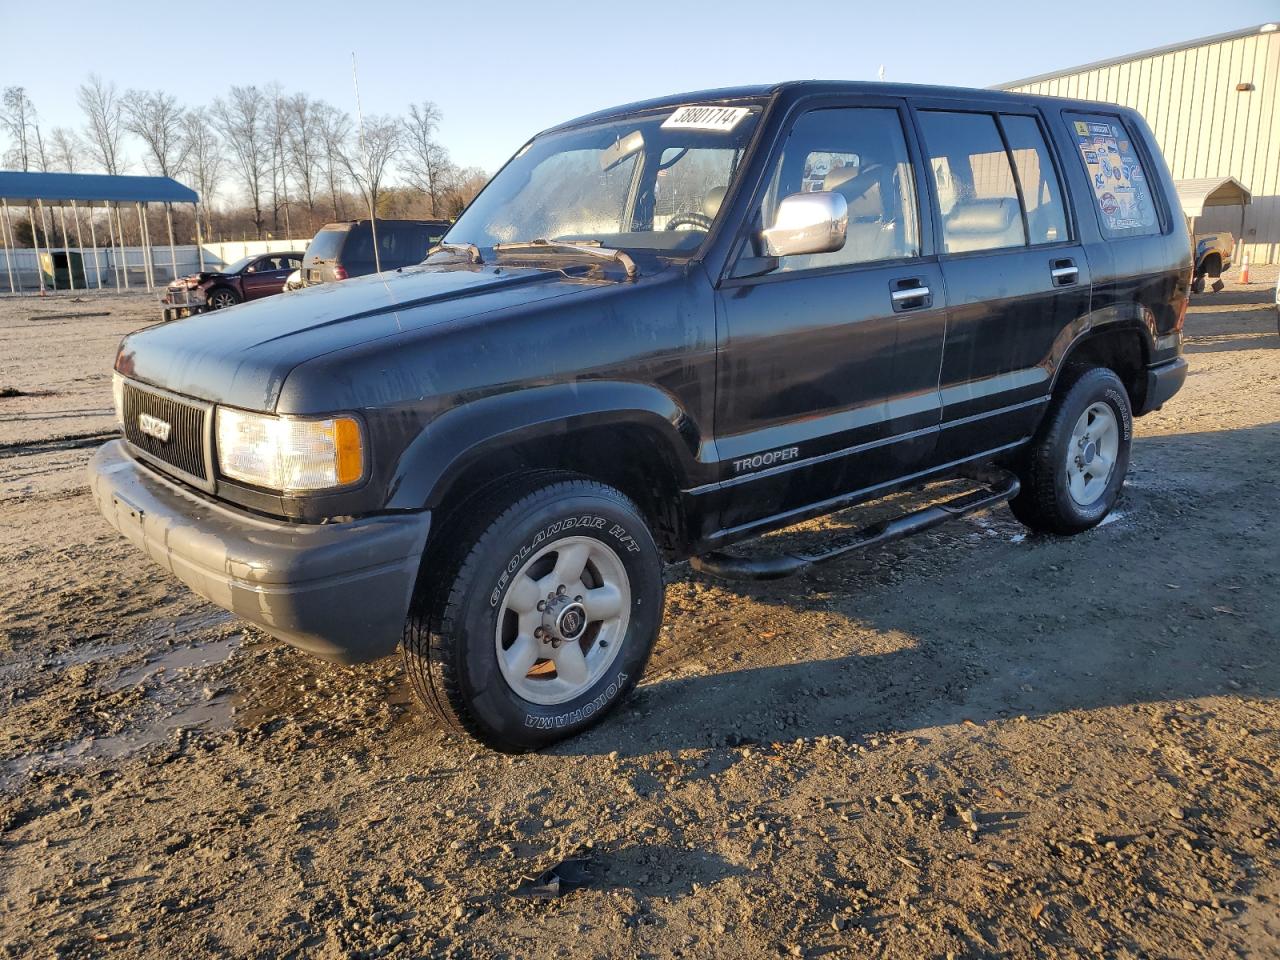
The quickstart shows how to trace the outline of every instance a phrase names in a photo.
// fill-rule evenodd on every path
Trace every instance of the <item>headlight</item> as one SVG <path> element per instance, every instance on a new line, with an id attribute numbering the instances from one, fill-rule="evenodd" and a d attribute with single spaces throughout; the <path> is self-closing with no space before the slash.
<path id="1" fill-rule="evenodd" d="M 124 379 L 119 373 L 113 372 L 112 377 L 112 389 L 114 408 L 117 425 L 123 426 L 124 420 L 123 404 L 124 388 Z"/>
<path id="2" fill-rule="evenodd" d="M 359 424 L 350 416 L 316 420 L 291 419 L 218 407 L 216 414 L 217 457 L 220 472 L 227 477 L 285 493 L 303 493 L 350 485 L 360 480 L 364 474 L 362 439 Z"/>

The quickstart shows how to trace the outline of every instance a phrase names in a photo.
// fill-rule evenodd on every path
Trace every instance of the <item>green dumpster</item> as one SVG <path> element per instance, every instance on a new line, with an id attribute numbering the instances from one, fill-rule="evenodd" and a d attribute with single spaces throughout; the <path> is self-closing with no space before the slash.
<path id="1" fill-rule="evenodd" d="M 46 253 L 42 252 L 39 257 L 41 274 L 46 287 L 55 287 L 60 290 L 70 289 L 74 279 L 74 288 L 79 289 L 86 289 L 83 255 L 77 251 L 55 250 Z"/>

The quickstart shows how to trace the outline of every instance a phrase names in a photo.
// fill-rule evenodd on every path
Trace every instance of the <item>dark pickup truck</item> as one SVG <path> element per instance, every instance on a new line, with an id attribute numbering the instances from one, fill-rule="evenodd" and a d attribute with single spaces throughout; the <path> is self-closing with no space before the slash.
<path id="1" fill-rule="evenodd" d="M 424 264 L 136 333 L 119 346 L 114 384 L 123 437 L 99 449 L 90 466 L 93 491 L 108 521 L 194 590 L 293 645 L 345 664 L 386 656 L 398 646 L 422 702 L 458 728 L 501 750 L 530 750 L 585 729 L 614 708 L 640 678 L 663 617 L 663 564 L 686 559 L 717 575 L 774 577 L 1004 501 L 1030 529 L 1068 535 L 1098 524 L 1113 506 L 1127 471 L 1134 417 L 1160 407 L 1183 385 L 1182 328 L 1192 274 L 1191 245 L 1166 166 L 1142 117 L 1120 106 L 985 91 L 859 83 L 809 82 L 685 94 L 604 111 L 546 131 L 525 144 L 468 208 Z M 965 485 L 953 497 L 868 527 L 825 555 L 751 556 L 725 548 L 762 533 L 938 480 Z"/>

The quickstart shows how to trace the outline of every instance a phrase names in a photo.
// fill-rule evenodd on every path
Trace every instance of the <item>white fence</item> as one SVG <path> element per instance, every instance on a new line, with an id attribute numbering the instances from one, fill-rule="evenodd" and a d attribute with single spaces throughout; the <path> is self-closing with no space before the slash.
<path id="1" fill-rule="evenodd" d="M 83 253 L 84 281 L 88 288 L 146 290 L 147 282 L 144 249 L 141 245 L 121 248 L 99 248 L 95 257 L 93 248 L 55 247 L 52 252 Z M 310 239 L 238 241 L 202 244 L 205 270 L 217 270 L 247 256 L 286 251 L 305 251 Z M 39 250 L 26 248 L 0 251 L 0 291 L 9 291 L 11 271 L 13 292 L 36 293 L 40 288 Z M 154 246 L 151 252 L 152 272 L 156 288 L 164 287 L 176 276 L 184 276 L 201 270 L 197 245 L 181 245 L 174 248 L 176 271 L 169 246 Z M 77 277 L 74 286 L 78 289 L 83 286 Z M 59 281 L 59 289 L 64 287 L 63 281 Z"/>

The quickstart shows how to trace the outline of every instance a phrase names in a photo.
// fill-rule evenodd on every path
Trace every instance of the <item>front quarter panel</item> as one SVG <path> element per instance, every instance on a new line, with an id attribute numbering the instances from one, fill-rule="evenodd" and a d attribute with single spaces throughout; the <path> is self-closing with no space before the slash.
<path id="1" fill-rule="evenodd" d="M 288 375 L 277 410 L 282 413 L 317 413 L 345 409 L 357 411 L 366 423 L 371 463 L 367 487 L 343 506 L 346 513 L 420 509 L 433 504 L 448 481 L 476 458 L 501 445 L 614 422 L 642 423 L 666 439 L 690 486 L 709 480 L 715 458 L 711 427 L 715 381 L 715 322 L 709 281 L 699 267 L 680 265 L 634 282 L 586 282 L 571 292 L 519 304 L 413 330 L 412 316 L 401 316 L 405 332 L 303 363 Z"/>

